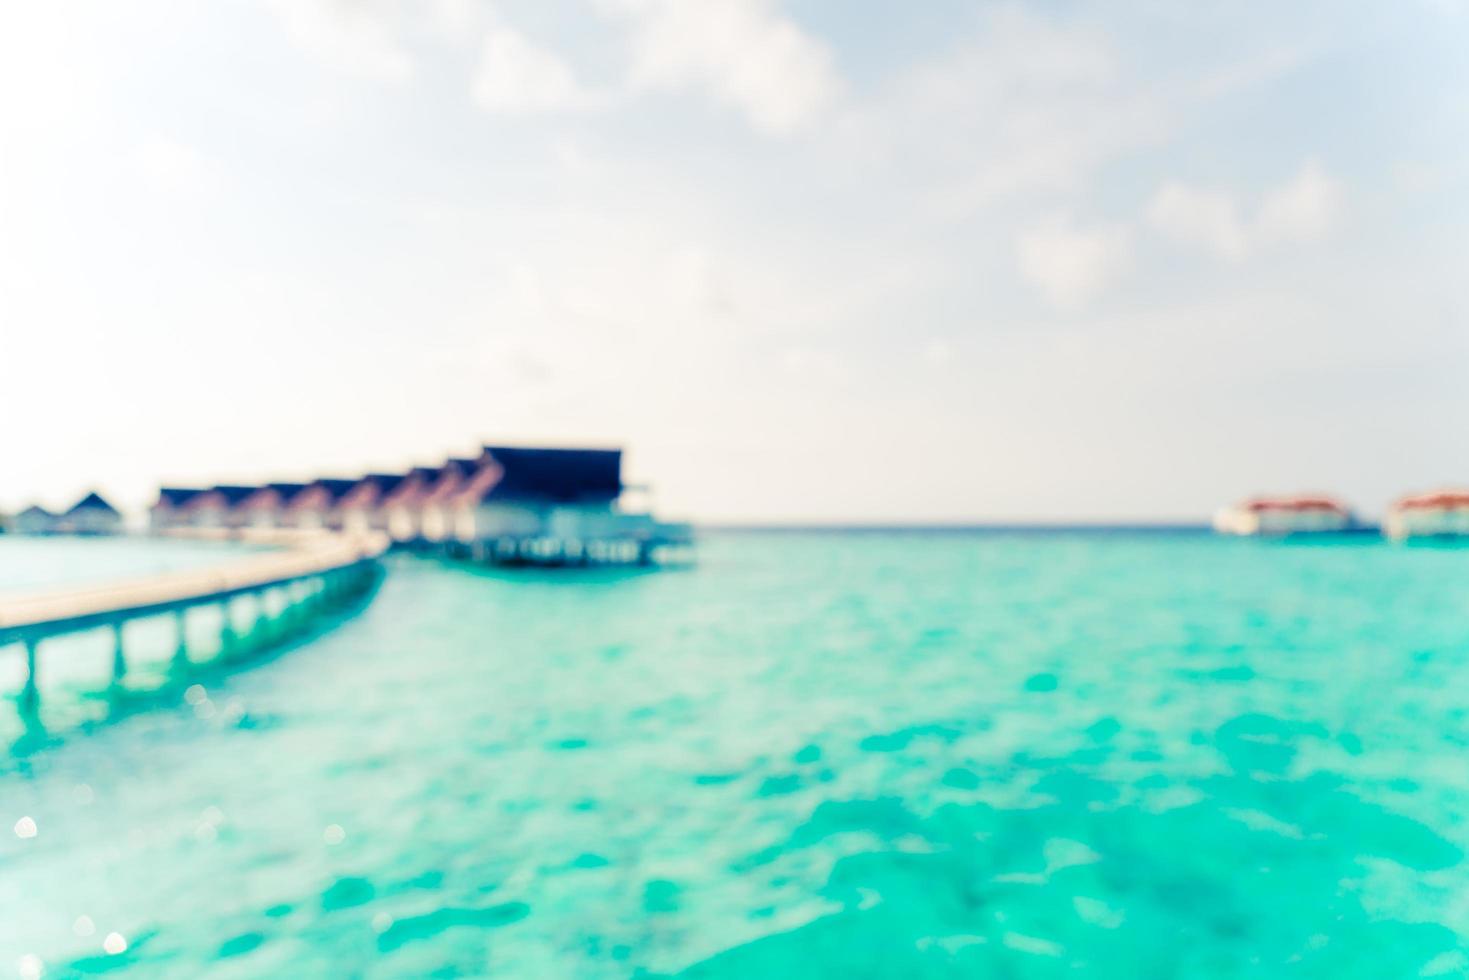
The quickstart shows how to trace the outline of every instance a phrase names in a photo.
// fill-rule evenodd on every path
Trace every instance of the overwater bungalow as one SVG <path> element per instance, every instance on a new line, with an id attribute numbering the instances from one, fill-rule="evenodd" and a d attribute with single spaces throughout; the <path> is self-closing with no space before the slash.
<path id="1" fill-rule="evenodd" d="M 55 533 L 57 529 L 57 515 L 38 505 L 31 505 L 11 518 L 10 529 L 13 533 L 21 535 L 39 535 Z"/>
<path id="2" fill-rule="evenodd" d="M 661 545 L 685 546 L 692 540 L 687 527 L 661 524 L 648 513 L 631 513 L 622 507 L 621 450 L 612 449 L 563 449 L 487 446 L 475 458 L 451 458 L 439 467 L 418 467 L 404 474 L 375 473 L 359 478 L 324 478 L 306 484 L 274 483 L 258 486 L 217 486 L 204 490 L 165 488 L 151 511 L 152 527 L 281 528 L 386 531 L 396 543 L 438 547 L 455 554 L 474 554 L 498 561 L 503 551 L 516 560 L 558 562 L 646 560 Z"/>
<path id="3" fill-rule="evenodd" d="M 284 513 L 297 495 L 305 489 L 306 484 L 296 483 L 270 483 L 256 488 L 233 504 L 230 527 L 272 528 L 281 526 Z"/>
<path id="4" fill-rule="evenodd" d="M 514 447 L 485 447 L 474 475 L 450 498 L 455 536 L 463 541 L 542 534 L 556 539 L 579 540 L 611 536 L 615 507 L 622 491 L 620 450 L 586 449 L 545 449 Z"/>
<path id="5" fill-rule="evenodd" d="M 55 528 L 58 532 L 85 535 L 107 535 L 120 533 L 123 528 L 123 516 L 117 509 L 96 492 L 90 492 L 55 520 Z"/>
<path id="6" fill-rule="evenodd" d="M 294 496 L 286 506 L 281 519 L 282 526 L 304 529 L 341 529 L 341 522 L 337 507 L 342 498 L 358 484 L 358 479 L 336 478 L 322 478 L 308 484 Z"/>
<path id="7" fill-rule="evenodd" d="M 1434 491 L 1403 496 L 1391 506 L 1384 522 L 1384 529 L 1388 536 L 1397 539 L 1432 537 L 1469 537 L 1469 488 L 1444 488 Z"/>
<path id="8" fill-rule="evenodd" d="M 469 480 L 460 486 L 447 500 L 447 508 L 454 538 L 467 541 L 506 534 L 534 534 L 540 528 L 536 513 L 522 502 L 502 502 L 498 507 L 493 503 L 496 489 L 503 483 L 504 471 L 498 463 L 491 459 L 484 461 Z"/>
<path id="9" fill-rule="evenodd" d="M 253 485 L 221 485 L 212 489 L 223 497 L 225 506 L 223 526 L 232 529 L 239 529 L 251 526 L 251 512 L 244 507 L 245 503 L 255 497 L 260 488 Z"/>
<path id="10" fill-rule="evenodd" d="M 389 474 L 368 474 L 356 483 L 354 487 L 341 497 L 337 506 L 338 519 L 343 530 L 359 532 L 374 530 L 386 531 L 388 523 L 385 502 L 405 479 L 405 475 Z"/>
<path id="11" fill-rule="evenodd" d="M 450 458 L 440 469 L 436 479 L 427 489 L 419 500 L 421 537 L 427 542 L 440 542 L 452 539 L 455 535 L 454 512 L 455 498 L 472 482 L 480 468 L 480 461 L 472 459 Z"/>
<path id="12" fill-rule="evenodd" d="M 1353 516 L 1348 507 L 1337 499 L 1321 494 L 1251 498 L 1221 510 L 1215 515 L 1214 526 L 1219 533 L 1242 535 L 1279 536 L 1299 534 L 1341 532 L 1353 526 Z"/>
<path id="13" fill-rule="evenodd" d="M 175 511 L 176 519 L 172 526 L 179 527 L 224 528 L 237 528 L 245 526 L 244 514 L 237 507 L 257 491 L 258 487 L 245 485 L 218 485 L 195 493 L 187 498 Z"/>
<path id="14" fill-rule="evenodd" d="M 341 531 L 345 524 L 345 513 L 343 509 L 343 502 L 363 483 L 363 478 L 333 478 L 316 481 L 312 486 L 320 486 L 328 492 L 330 499 L 330 505 L 326 515 L 326 525 L 329 529 Z"/>
<path id="15" fill-rule="evenodd" d="M 158 499 L 149 509 L 149 525 L 152 530 L 159 531 L 184 525 L 183 509 L 186 503 L 205 491 L 201 489 L 192 488 L 164 487 L 160 489 Z"/>
<path id="16" fill-rule="evenodd" d="M 421 538 L 421 502 L 439 476 L 439 468 L 419 467 L 412 470 L 390 491 L 384 495 L 377 509 L 376 520 L 380 520 L 392 539 L 398 543 L 411 543 Z"/>

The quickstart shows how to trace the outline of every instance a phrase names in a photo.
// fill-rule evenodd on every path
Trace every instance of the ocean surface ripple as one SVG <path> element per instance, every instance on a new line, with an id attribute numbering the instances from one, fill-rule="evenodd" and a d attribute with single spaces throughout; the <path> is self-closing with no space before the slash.
<path id="1" fill-rule="evenodd" d="M 1376 542 L 1293 543 L 1221 540 L 1198 534 L 895 534 L 710 534 L 696 569 L 656 572 L 492 572 L 401 555 L 367 610 L 298 648 L 116 713 L 94 695 L 106 670 L 106 644 L 68 639 L 68 668 L 52 675 L 44 736 L 7 729 L 16 747 L 0 758 L 0 972 L 153 977 L 1056 977 L 1411 977 L 1469 973 L 1469 771 L 1462 759 L 1469 732 L 1469 550 L 1394 547 Z"/>

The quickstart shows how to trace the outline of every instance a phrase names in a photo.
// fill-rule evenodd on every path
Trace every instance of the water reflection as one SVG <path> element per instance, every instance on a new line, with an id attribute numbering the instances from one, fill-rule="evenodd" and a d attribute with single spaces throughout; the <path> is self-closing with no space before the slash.
<path id="1" fill-rule="evenodd" d="M 1091 976 L 1409 976 L 1461 949 L 1459 937 L 1446 926 L 1387 915 L 1362 901 L 1380 859 L 1420 872 L 1456 867 L 1462 851 L 1423 824 L 1356 797 L 1332 772 L 1289 775 L 1299 740 L 1328 737 L 1324 726 L 1249 712 L 1221 725 L 1211 736 L 1230 772 L 1190 782 L 1197 802 L 1159 808 L 1146 793 L 1098 777 L 1106 751 L 1079 766 L 1075 758 L 1020 757 L 997 779 L 1034 788 L 1019 807 L 982 802 L 987 786 L 975 782 L 967 795 L 922 814 L 897 797 L 827 801 L 784 841 L 746 856 L 734 870 L 775 875 L 792 856 L 854 834 L 878 844 L 838 858 L 821 893 L 839 909 L 798 928 L 732 948 L 680 973 L 689 978 L 769 976 L 1040 977 L 1084 972 Z M 884 738 L 948 730 L 939 722 Z"/>

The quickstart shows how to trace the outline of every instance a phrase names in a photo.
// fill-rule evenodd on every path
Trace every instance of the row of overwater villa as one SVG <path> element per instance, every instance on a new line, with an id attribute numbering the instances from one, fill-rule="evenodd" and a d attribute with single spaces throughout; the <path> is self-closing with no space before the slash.
<path id="1" fill-rule="evenodd" d="M 1350 507 L 1338 498 L 1322 494 L 1250 498 L 1220 510 L 1214 518 L 1215 529 L 1226 534 L 1273 536 L 1318 533 L 1338 533 L 1372 529 L 1358 519 Z M 1469 489 L 1446 488 L 1402 496 L 1390 506 L 1380 531 L 1392 539 L 1469 537 Z"/>
<path id="2" fill-rule="evenodd" d="M 450 458 L 437 467 L 417 467 L 404 473 L 371 473 L 355 478 L 321 478 L 309 482 L 163 488 L 149 515 L 150 528 L 159 534 L 182 529 L 287 529 L 385 533 L 397 545 L 442 550 L 454 556 L 504 563 L 559 564 L 647 563 L 686 553 L 693 540 L 689 526 L 658 521 L 647 509 L 629 502 L 634 493 L 646 496 L 646 488 L 623 483 L 621 450 L 485 446 L 476 457 Z"/>
<path id="3" fill-rule="evenodd" d="M 127 627 L 135 620 L 166 617 L 176 620 L 171 676 L 187 678 L 198 662 L 190 622 L 206 617 L 219 638 L 207 646 L 211 664 L 286 642 L 314 622 L 328 622 L 353 601 L 369 595 L 381 572 L 377 559 L 393 544 L 499 564 L 546 565 L 647 565 L 690 556 L 693 539 L 689 525 L 665 523 L 630 502 L 630 487 L 623 482 L 621 450 L 486 446 L 474 457 L 448 459 L 439 466 L 296 483 L 163 488 L 148 515 L 152 532 L 166 535 L 232 537 L 270 546 L 266 554 L 243 557 L 230 565 L 147 576 L 98 588 L 52 590 L 0 598 L 0 649 L 11 644 L 23 650 L 26 668 L 18 702 L 23 711 L 34 711 L 40 703 L 41 652 L 54 637 L 102 629 L 112 635 L 112 688 L 125 687 L 130 658 Z M 122 529 L 122 515 L 98 496 L 90 495 L 55 522 L 29 524 L 30 533 L 116 533 Z"/>

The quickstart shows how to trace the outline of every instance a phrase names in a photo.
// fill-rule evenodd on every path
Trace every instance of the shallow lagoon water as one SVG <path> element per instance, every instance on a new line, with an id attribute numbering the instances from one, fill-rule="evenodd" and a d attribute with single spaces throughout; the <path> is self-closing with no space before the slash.
<path id="1" fill-rule="evenodd" d="M 658 572 L 499 573 L 398 556 L 372 605 L 328 634 L 251 667 L 204 678 L 209 711 L 169 690 L 143 710 L 9 753 L 0 779 L 0 973 L 30 955 L 52 976 L 125 976 L 882 977 L 1386 977 L 1464 974 L 1469 930 L 1469 765 L 1469 550 L 1394 547 L 1361 539 L 1315 544 L 1227 541 L 1196 534 L 744 534 L 708 535 L 698 568 Z M 80 678 L 49 691 L 55 702 L 86 697 Z M 22 816 L 36 822 L 34 838 L 8 832 Z M 113 931 L 129 945 L 114 956 L 102 944 Z"/>

